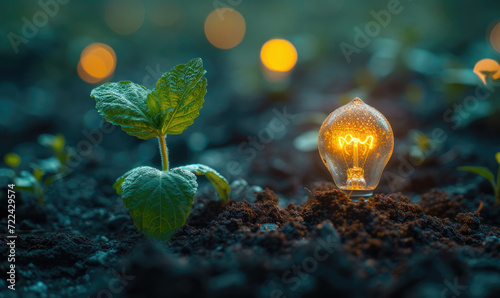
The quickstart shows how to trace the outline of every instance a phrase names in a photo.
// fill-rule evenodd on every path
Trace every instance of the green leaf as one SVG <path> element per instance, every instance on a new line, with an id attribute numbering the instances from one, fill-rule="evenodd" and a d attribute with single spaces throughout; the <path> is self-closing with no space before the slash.
<path id="1" fill-rule="evenodd" d="M 469 172 L 477 174 L 487 179 L 491 184 L 496 191 L 496 185 L 494 177 L 494 175 L 488 168 L 482 167 L 468 166 L 464 166 L 462 167 L 458 167 L 457 170 Z"/>
<path id="2" fill-rule="evenodd" d="M 119 196 L 120 195 L 121 195 L 123 190 L 122 189 L 122 185 L 125 179 L 126 178 L 135 170 L 139 168 L 135 168 L 135 169 L 130 170 L 116 180 L 116 181 L 113 185 L 113 187 Z"/>
<path id="3" fill-rule="evenodd" d="M 191 164 L 193 165 L 188 165 L 176 168 L 177 169 L 181 169 L 186 170 L 194 174 L 199 175 L 205 175 L 209 181 L 213 184 L 216 189 L 220 199 L 224 201 L 228 201 L 231 190 L 227 180 L 215 170 L 205 165 L 199 164 Z"/>
<path id="4" fill-rule="evenodd" d="M 162 171 L 149 167 L 139 167 L 130 171 L 121 184 L 122 196 L 125 207 L 130 210 L 132 217 L 137 228 L 141 231 L 148 237 L 164 240 L 170 239 L 175 233 L 185 222 L 190 212 L 191 207 L 197 187 L 196 178 L 192 173 L 181 169 L 176 169 L 168 171 Z"/>
<path id="5" fill-rule="evenodd" d="M 55 176 L 50 176 L 45 179 L 44 183 L 44 187 L 47 188 L 55 181 L 59 179 L 57 176 L 58 175 L 53 175 Z"/>
<path id="6" fill-rule="evenodd" d="M 56 173 L 60 171 L 62 167 L 60 160 L 56 157 L 50 157 L 46 159 L 39 160 L 37 165 L 32 166 L 34 167 L 43 169 L 44 172 L 51 173 Z"/>
<path id="7" fill-rule="evenodd" d="M 16 168 L 20 165 L 21 161 L 21 159 L 19 155 L 15 153 L 9 153 L 4 156 L 4 161 L 6 165 L 12 168 Z"/>
<path id="8" fill-rule="evenodd" d="M 65 139 L 63 135 L 61 134 L 54 135 L 48 134 L 42 134 L 38 136 L 38 142 L 43 146 L 50 148 L 56 152 L 62 152 L 64 148 L 65 144 Z"/>
<path id="9" fill-rule="evenodd" d="M 30 173 L 26 171 L 21 171 L 19 176 L 14 178 L 13 181 L 17 188 L 21 190 L 25 190 L 27 191 L 34 192 L 35 187 L 38 182 L 37 181 L 35 177 Z"/>
<path id="10" fill-rule="evenodd" d="M 155 127 L 159 127 L 161 122 L 163 113 L 162 114 L 159 97 L 158 99 L 157 94 L 154 90 L 147 94 L 147 102 L 149 113 L 149 114 L 155 125 Z"/>
<path id="11" fill-rule="evenodd" d="M 204 75 L 206 71 L 203 68 L 202 60 L 199 58 L 189 61 L 186 65 L 182 64 L 178 65 L 168 72 L 164 74 L 158 81 L 155 89 L 151 94 L 159 99 L 160 104 L 163 115 L 161 126 L 161 135 L 170 134 L 174 135 L 182 133 L 185 129 L 193 123 L 195 118 L 198 116 L 204 102 L 204 96 L 206 92 L 207 81 Z"/>
<path id="12" fill-rule="evenodd" d="M 41 182 L 42 181 L 43 173 L 44 175 L 44 170 L 40 168 L 34 168 L 33 171 L 33 175 L 38 182 Z"/>
<path id="13" fill-rule="evenodd" d="M 150 92 L 146 87 L 127 81 L 123 81 L 115 83 L 106 83 L 92 90 L 91 95 L 96 101 L 96 107 L 99 113 L 109 122 L 116 125 L 120 125 L 127 134 L 135 136 L 141 139 L 147 139 L 158 136 L 158 129 L 155 125 L 154 120 L 151 116 L 147 102 L 147 97 Z"/>
<path id="14" fill-rule="evenodd" d="M 500 152 L 497 152 L 495 156 L 497 163 L 500 164 Z"/>

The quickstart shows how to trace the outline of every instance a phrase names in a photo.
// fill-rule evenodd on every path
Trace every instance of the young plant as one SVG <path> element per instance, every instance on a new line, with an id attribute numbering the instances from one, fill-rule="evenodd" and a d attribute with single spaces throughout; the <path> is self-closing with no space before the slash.
<path id="1" fill-rule="evenodd" d="M 21 162 L 21 158 L 16 153 L 9 153 L 4 156 L 4 162 L 10 168 L 4 168 L 0 169 L 0 176 L 5 176 L 11 179 L 11 180 L 18 190 L 25 191 L 32 193 L 41 204 L 45 203 L 44 196 L 46 190 L 55 180 L 55 176 L 46 175 L 45 171 L 35 163 L 31 163 L 32 172 L 24 170 L 19 170 L 19 166 Z"/>
<path id="2" fill-rule="evenodd" d="M 26 191 L 32 193 L 37 199 L 40 204 L 44 204 L 45 202 L 44 198 L 47 188 L 56 180 L 56 176 L 50 176 L 44 175 L 43 169 L 34 167 L 32 173 L 25 171 L 21 171 L 19 176 L 13 177 L 13 182 L 16 188 L 22 191 Z"/>
<path id="3" fill-rule="evenodd" d="M 42 145 L 52 149 L 54 156 L 44 159 L 33 161 L 30 165 L 32 171 L 20 170 L 21 158 L 17 153 L 9 153 L 4 156 L 4 162 L 10 168 L 4 168 L 0 169 L 0 176 L 6 176 L 10 178 L 18 190 L 29 192 L 33 194 L 41 204 L 45 203 L 44 197 L 47 189 L 54 181 L 61 179 L 68 175 L 66 163 L 72 153 L 72 149 L 65 146 L 65 140 L 64 136 L 60 134 L 57 135 L 43 134 L 38 136 L 38 142 Z"/>
<path id="4" fill-rule="evenodd" d="M 55 172 L 62 173 L 61 175 L 68 174 L 67 172 L 68 170 L 67 163 L 69 159 L 74 153 L 73 148 L 65 146 L 65 137 L 61 134 L 54 135 L 48 134 L 43 134 L 38 136 L 38 142 L 43 146 L 52 150 L 53 157 L 48 158 L 41 161 L 41 167 L 46 170 Z"/>
<path id="5" fill-rule="evenodd" d="M 145 166 L 132 169 L 119 178 L 113 186 L 117 193 L 122 196 L 125 207 L 129 210 L 136 227 L 148 237 L 164 240 L 169 240 L 186 221 L 198 186 L 195 175 L 205 175 L 215 187 L 221 200 L 228 200 L 230 189 L 227 180 L 214 170 L 204 165 L 198 164 L 179 167 L 173 169 L 169 169 L 168 152 L 164 136 L 180 134 L 193 123 L 203 105 L 206 92 L 206 81 L 202 60 L 198 58 L 177 66 L 161 76 L 152 90 L 129 81 L 106 83 L 92 90 L 91 97 L 95 99 L 98 112 L 109 122 L 119 126 L 128 134 L 145 140 L 156 137 L 159 141 L 162 164 L 162 170 Z"/>
<path id="6" fill-rule="evenodd" d="M 484 167 L 468 166 L 458 167 L 457 169 L 461 171 L 465 171 L 477 174 L 487 179 L 491 184 L 494 190 L 495 198 L 495 205 L 500 205 L 500 152 L 497 152 L 495 156 L 496 160 L 499 165 L 496 181 L 496 183 L 494 175 L 488 168 Z"/>

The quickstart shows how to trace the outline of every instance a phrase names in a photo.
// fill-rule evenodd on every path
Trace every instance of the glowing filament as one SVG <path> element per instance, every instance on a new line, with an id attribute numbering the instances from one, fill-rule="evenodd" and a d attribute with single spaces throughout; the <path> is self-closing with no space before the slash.
<path id="1" fill-rule="evenodd" d="M 353 166 L 358 168 L 359 164 L 358 158 L 359 154 L 359 146 L 361 143 L 363 149 L 362 153 L 364 156 L 368 150 L 372 148 L 374 139 L 371 135 L 367 137 L 364 141 L 362 141 L 358 138 L 354 138 L 351 134 L 349 134 L 344 137 L 339 137 L 339 142 L 340 148 L 344 149 L 344 150 L 347 155 L 351 155 L 347 150 L 347 145 L 351 144 L 352 142 L 353 146 Z"/>

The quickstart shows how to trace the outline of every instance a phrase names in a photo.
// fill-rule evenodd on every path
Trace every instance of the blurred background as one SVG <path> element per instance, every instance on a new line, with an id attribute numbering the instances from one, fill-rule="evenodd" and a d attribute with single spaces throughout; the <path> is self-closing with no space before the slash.
<path id="1" fill-rule="evenodd" d="M 143 141 L 127 135 L 118 128 L 103 127 L 103 121 L 89 95 L 92 89 L 107 81 L 129 80 L 153 89 L 158 78 L 177 64 L 201 57 L 207 70 L 208 88 L 204 106 L 194 124 L 180 135 L 166 137 L 172 166 L 199 162 L 214 167 L 233 183 L 233 191 L 270 187 L 281 195 L 301 198 L 319 181 L 332 181 L 317 152 L 317 134 L 322 122 L 330 112 L 357 96 L 383 113 L 392 125 L 396 138 L 394 154 L 376 191 L 420 193 L 434 187 L 454 186 L 456 192 L 467 193 L 467 174 L 455 172 L 459 165 L 482 165 L 497 170 L 493 155 L 500 147 L 500 107 L 498 87 L 500 76 L 500 5 L 498 1 L 397 1 L 393 0 L 361 1 L 326 0 L 290 1 L 237 0 L 175 1 L 106 0 L 98 1 L 43 0 L 39 1 L 7 1 L 2 3 L 0 98 L 1 157 L 13 151 L 20 159 L 19 168 L 29 171 L 54 154 L 45 140 L 47 134 L 64 136 L 66 150 L 72 151 L 71 172 L 89 176 L 99 182 L 112 181 L 127 170 L 139 165 L 161 166 L 157 140 Z M 12 166 L 5 158 L 3 167 Z"/>

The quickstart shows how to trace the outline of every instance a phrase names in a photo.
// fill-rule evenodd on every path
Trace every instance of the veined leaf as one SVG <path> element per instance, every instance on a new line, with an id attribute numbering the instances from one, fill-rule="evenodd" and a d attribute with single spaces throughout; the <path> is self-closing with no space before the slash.
<path id="1" fill-rule="evenodd" d="M 191 207 L 197 187 L 196 178 L 193 174 L 185 170 L 179 169 L 175 169 L 168 171 L 162 171 L 149 167 L 140 167 L 130 171 L 121 184 L 121 191 L 124 204 L 130 211 L 136 227 L 148 237 L 164 240 L 170 239 L 175 233 L 185 222 L 190 212 Z"/>
<path id="2" fill-rule="evenodd" d="M 119 196 L 120 195 L 122 194 L 122 185 L 125 179 L 126 178 L 135 170 L 137 170 L 143 167 L 138 167 L 140 168 L 135 168 L 126 172 L 125 174 L 118 178 L 114 184 L 113 183 L 113 187 Z M 145 167 L 143 168 L 147 168 L 149 167 Z"/>
<path id="3" fill-rule="evenodd" d="M 96 107 L 99 113 L 109 122 L 116 125 L 120 125 L 123 130 L 130 135 L 136 136 L 141 139 L 148 139 L 159 135 L 157 127 L 153 118 L 151 117 L 147 101 L 147 97 L 150 92 L 146 87 L 127 81 L 112 83 L 106 83 L 92 90 L 91 95 L 96 101 Z"/>
<path id="4" fill-rule="evenodd" d="M 155 125 L 155 127 L 159 127 L 163 118 L 163 113 L 161 109 L 160 102 L 157 92 L 153 89 L 147 96 L 147 103 L 149 111 L 149 114 Z"/>
<path id="5" fill-rule="evenodd" d="M 458 167 L 457 169 L 461 171 L 464 171 L 474 173 L 479 175 L 487 179 L 491 184 L 496 191 L 496 185 L 493 173 L 487 168 L 483 167 L 468 166 L 464 166 L 462 167 Z"/>
<path id="6" fill-rule="evenodd" d="M 20 190 L 24 190 L 32 192 L 34 192 L 35 185 L 37 184 L 37 181 L 35 177 L 29 172 L 25 171 L 21 171 L 19 176 L 13 178 L 13 181 L 16 186 L 16 188 Z"/>
<path id="7" fill-rule="evenodd" d="M 169 134 L 180 134 L 189 126 L 193 123 L 203 105 L 207 82 L 204 76 L 205 72 L 201 59 L 197 58 L 190 61 L 186 64 L 179 65 L 163 75 L 158 81 L 155 89 L 151 94 L 159 99 L 160 104 L 163 115 L 161 126 L 161 131 L 162 135 Z"/>
<path id="8" fill-rule="evenodd" d="M 194 174 L 199 175 L 205 175 L 209 181 L 213 184 L 216 189 L 220 199 L 224 201 L 228 200 L 231 189 L 229 185 L 227 180 L 215 170 L 205 165 L 199 164 L 194 164 L 190 165 L 182 166 L 175 169 L 181 169 L 186 170 Z"/>

